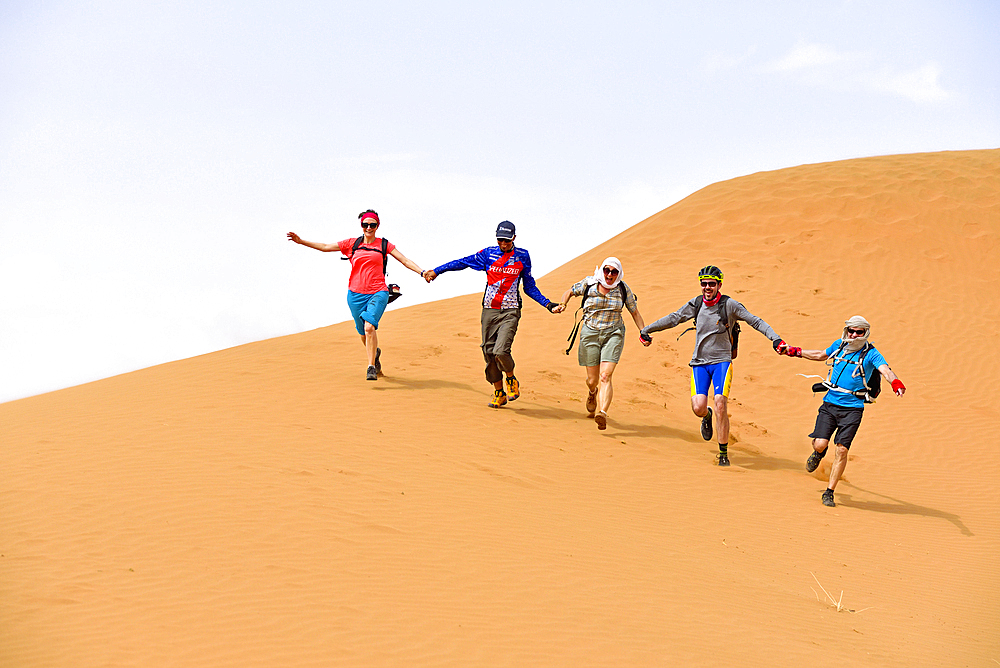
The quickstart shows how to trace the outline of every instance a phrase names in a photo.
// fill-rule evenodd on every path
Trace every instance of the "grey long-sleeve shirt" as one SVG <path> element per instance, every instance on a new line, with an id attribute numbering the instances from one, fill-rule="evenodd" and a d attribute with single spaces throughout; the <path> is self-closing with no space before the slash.
<path id="1" fill-rule="evenodd" d="M 719 308 L 719 304 L 708 306 L 703 303 L 695 323 L 696 333 L 695 347 L 690 365 L 695 366 L 731 361 L 731 344 L 727 330 L 722 324 Z M 772 341 L 781 340 L 779 336 L 765 321 L 749 312 L 741 303 L 730 297 L 726 302 L 727 320 L 731 325 L 737 320 L 742 320 Z M 672 328 L 693 318 L 695 314 L 696 304 L 702 297 L 698 296 L 674 312 L 647 325 L 641 332 L 648 334 Z"/>

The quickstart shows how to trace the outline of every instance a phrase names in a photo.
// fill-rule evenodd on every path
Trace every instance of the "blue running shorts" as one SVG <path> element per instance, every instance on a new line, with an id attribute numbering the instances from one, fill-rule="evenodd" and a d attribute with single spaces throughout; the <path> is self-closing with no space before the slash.
<path id="1" fill-rule="evenodd" d="M 708 395 L 708 387 L 711 382 L 716 396 L 724 396 L 728 398 L 732 377 L 732 361 L 706 365 L 692 366 L 691 391 L 692 396 L 699 395 Z"/>
<path id="2" fill-rule="evenodd" d="M 388 304 L 389 292 L 383 291 L 371 294 L 356 293 L 349 290 L 347 294 L 347 302 L 355 322 L 358 333 L 365 336 L 364 323 L 369 322 L 377 331 L 379 322 Z"/>

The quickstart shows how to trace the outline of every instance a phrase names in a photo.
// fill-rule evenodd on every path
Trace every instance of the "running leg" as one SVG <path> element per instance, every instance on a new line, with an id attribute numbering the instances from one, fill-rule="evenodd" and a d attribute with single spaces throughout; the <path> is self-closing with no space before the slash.
<path id="1" fill-rule="evenodd" d="M 599 368 L 600 385 L 598 402 L 600 412 L 608 413 L 613 396 L 612 376 L 616 366 L 616 362 L 601 362 Z"/>
<path id="2" fill-rule="evenodd" d="M 847 466 L 849 449 L 843 445 L 837 444 L 835 446 L 834 460 L 831 467 L 831 472 L 829 480 L 828 488 L 834 491 Z"/>

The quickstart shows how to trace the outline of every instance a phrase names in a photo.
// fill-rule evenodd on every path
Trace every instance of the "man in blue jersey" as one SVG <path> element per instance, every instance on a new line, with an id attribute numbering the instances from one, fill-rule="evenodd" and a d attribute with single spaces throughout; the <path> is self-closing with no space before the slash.
<path id="1" fill-rule="evenodd" d="M 846 468 L 848 453 L 861 421 L 865 403 L 873 398 L 876 370 L 888 381 L 897 397 L 905 394 L 905 387 L 889 367 L 881 353 L 869 342 L 870 323 L 861 316 L 852 316 L 845 324 L 842 337 L 825 350 L 803 350 L 797 347 L 787 347 L 778 352 L 789 356 L 827 362 L 831 367 L 830 375 L 818 389 L 827 391 L 819 410 L 814 429 L 810 436 L 814 450 L 806 462 L 806 470 L 811 473 L 816 470 L 827 451 L 831 436 L 836 432 L 834 440 L 836 448 L 828 485 L 822 496 L 823 505 L 835 507 L 834 491 Z"/>
<path id="2" fill-rule="evenodd" d="M 519 397 L 519 383 L 514 374 L 514 361 L 511 355 L 512 342 L 517 329 L 522 303 L 519 287 L 523 279 L 525 293 L 553 313 L 560 313 L 565 307 L 549 300 L 539 291 L 531 274 L 531 261 L 528 251 L 514 246 L 515 226 L 510 221 L 502 221 L 496 229 L 497 245 L 486 248 L 472 255 L 446 263 L 422 274 L 428 283 L 444 272 L 470 268 L 487 272 L 487 284 L 484 294 L 481 320 L 483 356 L 486 362 L 486 378 L 494 387 L 494 396 L 488 405 L 493 408 L 499 408 Z M 503 374 L 507 374 L 505 391 Z"/>

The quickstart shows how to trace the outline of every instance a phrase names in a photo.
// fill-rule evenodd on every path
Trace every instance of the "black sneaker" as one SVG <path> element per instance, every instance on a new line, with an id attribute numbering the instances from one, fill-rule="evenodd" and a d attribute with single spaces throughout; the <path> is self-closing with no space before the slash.
<path id="1" fill-rule="evenodd" d="M 822 501 L 823 505 L 830 507 L 835 507 L 834 494 L 833 490 L 828 489 L 823 492 Z"/>
<path id="2" fill-rule="evenodd" d="M 722 467 L 726 467 L 730 466 L 730 462 L 727 453 L 719 453 L 717 460 L 718 466 Z"/>
<path id="3" fill-rule="evenodd" d="M 707 441 L 711 440 L 713 436 L 713 427 L 712 420 L 713 414 L 711 408 L 708 408 L 708 412 L 705 417 L 702 418 L 701 431 L 702 438 Z"/>
<path id="4" fill-rule="evenodd" d="M 380 356 L 381 352 L 380 348 L 377 348 L 374 364 L 374 367 L 377 375 L 382 375 L 382 369 L 380 361 Z"/>
<path id="5" fill-rule="evenodd" d="M 810 473 L 814 472 L 818 467 L 826 453 L 826 449 L 822 452 L 818 452 L 814 450 L 812 454 L 808 458 L 806 462 L 806 470 Z"/>
<path id="6" fill-rule="evenodd" d="M 367 366 L 367 374 L 366 379 L 369 381 L 376 381 L 377 377 L 376 366 Z"/>

